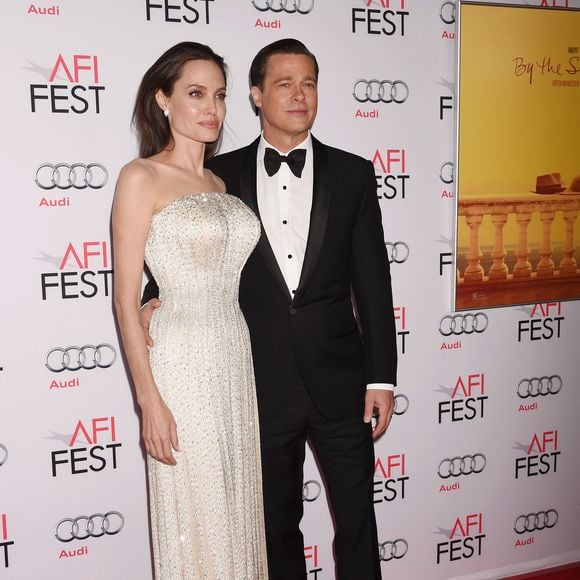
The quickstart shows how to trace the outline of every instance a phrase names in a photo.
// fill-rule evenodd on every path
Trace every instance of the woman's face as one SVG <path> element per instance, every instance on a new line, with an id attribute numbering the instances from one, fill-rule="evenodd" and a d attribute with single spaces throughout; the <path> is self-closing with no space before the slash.
<path id="1" fill-rule="evenodd" d="M 176 142 L 185 139 L 206 143 L 217 141 L 225 117 L 226 109 L 225 99 L 226 95 L 226 86 L 225 79 L 221 70 L 214 62 L 203 60 L 192 60 L 184 64 L 180 76 L 176 82 L 171 96 L 167 97 L 160 90 L 157 96 L 157 101 L 161 108 L 169 110 L 168 120 L 173 138 Z"/>

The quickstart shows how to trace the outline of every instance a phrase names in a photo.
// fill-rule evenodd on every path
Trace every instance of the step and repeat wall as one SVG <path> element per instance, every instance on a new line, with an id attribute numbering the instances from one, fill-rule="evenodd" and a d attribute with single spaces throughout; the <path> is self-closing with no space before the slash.
<path id="1" fill-rule="evenodd" d="M 2 170 L 0 233 L 2 258 L 0 360 L 0 579 L 151 579 L 145 464 L 139 441 L 139 422 L 126 374 L 112 309 L 114 274 L 110 235 L 110 210 L 118 169 L 137 154 L 129 122 L 136 90 L 144 71 L 167 47 L 184 40 L 204 41 L 225 57 L 230 70 L 227 123 L 222 151 L 246 144 L 259 133 L 259 121 L 249 105 L 247 73 L 252 56 L 265 44 L 282 37 L 298 37 L 317 55 L 321 67 L 319 112 L 313 133 L 324 142 L 356 153 L 374 162 L 393 279 L 400 362 L 395 415 L 388 433 L 377 443 L 374 492 L 383 576 L 417 579 L 492 578 L 580 560 L 579 362 L 580 302 L 543 303 L 452 314 L 453 281 L 455 60 L 456 4 L 448 0 L 62 0 L 57 3 L 10 1 L 0 4 L 0 56 L 2 64 Z M 303 527 L 308 579 L 334 579 L 331 521 L 321 478 L 310 454 L 305 467 Z M 549 9 L 580 7 L 580 0 L 520 2 Z"/>

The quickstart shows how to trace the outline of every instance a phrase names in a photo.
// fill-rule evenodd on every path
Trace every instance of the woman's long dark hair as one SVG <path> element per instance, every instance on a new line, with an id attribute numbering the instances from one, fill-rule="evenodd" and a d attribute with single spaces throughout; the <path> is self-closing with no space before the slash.
<path id="1" fill-rule="evenodd" d="M 215 63 L 223 74 L 225 80 L 227 70 L 223 58 L 215 53 L 208 45 L 192 42 L 182 42 L 166 50 L 146 72 L 139 87 L 133 112 L 132 122 L 137 133 L 140 157 L 147 158 L 163 150 L 171 144 L 172 138 L 168 122 L 156 101 L 155 96 L 160 89 L 166 96 L 171 96 L 176 82 L 180 77 L 183 66 L 188 62 L 194 60 L 203 60 Z M 206 145 L 205 154 L 206 159 L 214 155 L 218 150 L 221 139 L 221 131 L 218 140 Z"/>

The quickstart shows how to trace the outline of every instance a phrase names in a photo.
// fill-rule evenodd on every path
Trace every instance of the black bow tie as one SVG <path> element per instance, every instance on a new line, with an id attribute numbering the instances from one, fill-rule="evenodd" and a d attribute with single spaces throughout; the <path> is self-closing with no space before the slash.
<path id="1" fill-rule="evenodd" d="M 278 172 L 282 162 L 286 162 L 292 172 L 296 177 L 300 178 L 304 167 L 306 156 L 306 149 L 297 149 L 290 152 L 287 156 L 281 155 L 274 149 L 266 147 L 264 157 L 264 165 L 268 176 L 272 176 Z"/>

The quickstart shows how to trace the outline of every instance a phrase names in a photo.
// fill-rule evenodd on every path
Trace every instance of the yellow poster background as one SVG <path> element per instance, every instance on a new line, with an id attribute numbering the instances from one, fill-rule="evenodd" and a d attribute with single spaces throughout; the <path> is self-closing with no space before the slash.
<path id="1" fill-rule="evenodd" d="M 558 172 L 567 191 L 557 193 L 568 200 L 579 199 L 580 194 L 569 190 L 576 187 L 575 177 L 580 181 L 580 11 L 569 9 L 547 9 L 523 6 L 514 7 L 462 3 L 460 8 L 459 83 L 457 195 L 460 210 L 463 202 L 478 200 L 485 204 L 499 197 L 506 199 L 546 198 L 554 195 L 534 193 L 537 177 Z M 460 285 L 464 277 L 472 234 L 464 216 L 459 214 L 457 232 L 457 260 L 458 270 L 456 306 L 466 308 L 477 304 L 477 298 L 458 305 Z M 541 248 L 543 231 L 539 210 L 534 212 L 527 228 L 531 267 L 535 275 L 534 252 Z M 496 244 L 497 231 L 489 214 L 484 216 L 478 231 L 479 244 L 482 255 L 490 254 Z M 510 214 L 503 228 L 503 243 L 507 252 L 516 253 L 521 232 L 514 214 Z M 562 211 L 557 211 L 551 226 L 551 240 L 554 247 L 564 245 L 567 233 Z M 480 297 L 483 306 L 514 303 L 507 294 L 501 299 L 486 303 L 483 285 L 481 289 L 470 288 L 470 294 Z M 573 224 L 574 244 L 578 244 L 579 219 Z M 545 297 L 536 289 L 532 301 Z M 562 298 L 580 297 L 580 284 L 575 296 L 566 295 Z M 552 299 L 548 287 L 545 299 Z M 489 277 L 485 267 L 484 281 Z"/>

